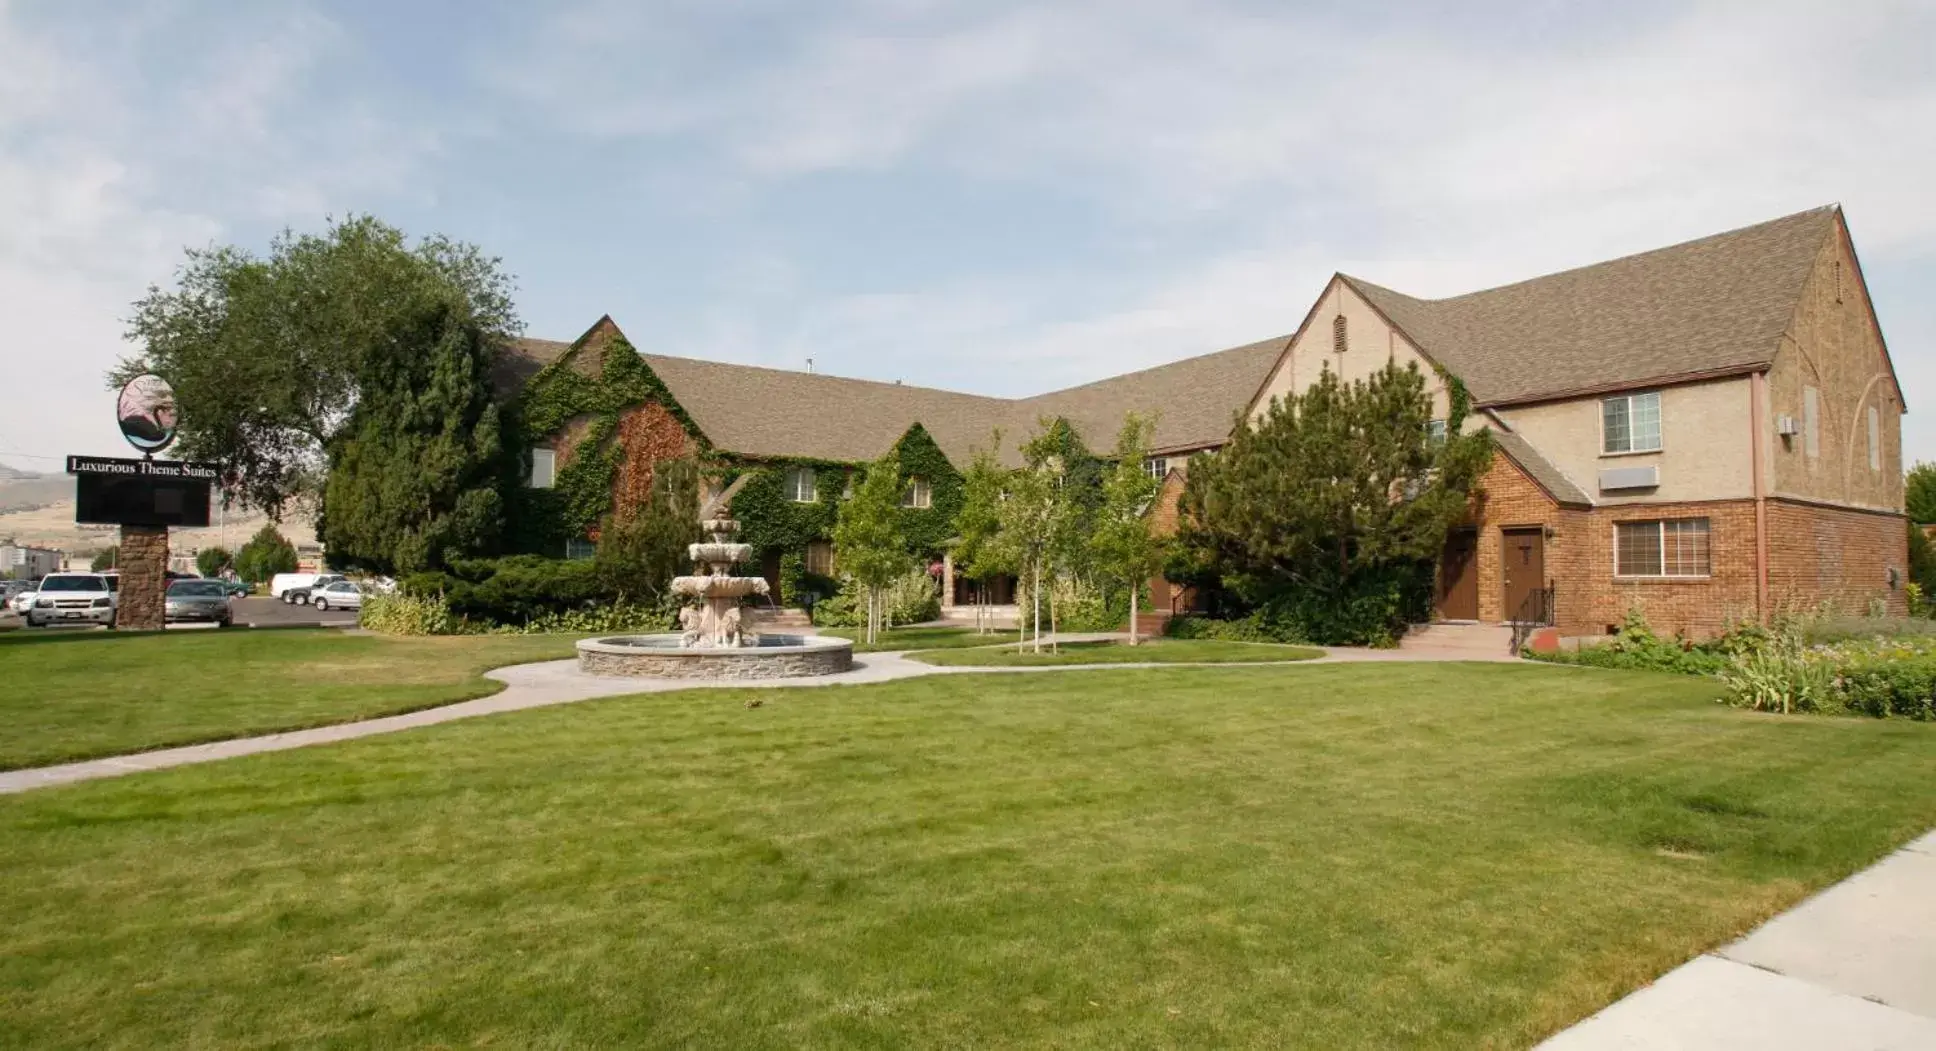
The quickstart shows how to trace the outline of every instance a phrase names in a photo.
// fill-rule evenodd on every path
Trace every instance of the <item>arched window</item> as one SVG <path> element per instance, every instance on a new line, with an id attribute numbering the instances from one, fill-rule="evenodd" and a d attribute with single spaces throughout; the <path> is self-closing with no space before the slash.
<path id="1" fill-rule="evenodd" d="M 1346 317 L 1340 313 L 1334 318 L 1333 329 L 1334 352 L 1341 354 L 1348 349 L 1347 321 Z"/>

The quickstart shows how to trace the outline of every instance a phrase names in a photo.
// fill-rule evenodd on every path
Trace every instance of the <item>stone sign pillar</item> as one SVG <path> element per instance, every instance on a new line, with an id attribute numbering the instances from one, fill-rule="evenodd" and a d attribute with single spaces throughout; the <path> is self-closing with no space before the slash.
<path id="1" fill-rule="evenodd" d="M 168 562 L 168 528 L 164 526 L 122 525 L 118 565 L 120 581 L 117 603 L 116 622 L 118 628 L 132 630 L 160 630 L 164 628 L 166 573 Z"/>

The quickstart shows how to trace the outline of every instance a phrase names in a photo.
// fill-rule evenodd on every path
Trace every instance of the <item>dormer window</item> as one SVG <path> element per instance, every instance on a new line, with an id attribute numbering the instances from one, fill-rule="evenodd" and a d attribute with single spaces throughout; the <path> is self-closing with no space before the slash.
<path id="1" fill-rule="evenodd" d="M 1334 352 L 1341 354 L 1345 353 L 1348 347 L 1347 318 L 1341 313 L 1334 318 L 1333 327 L 1333 336 Z"/>

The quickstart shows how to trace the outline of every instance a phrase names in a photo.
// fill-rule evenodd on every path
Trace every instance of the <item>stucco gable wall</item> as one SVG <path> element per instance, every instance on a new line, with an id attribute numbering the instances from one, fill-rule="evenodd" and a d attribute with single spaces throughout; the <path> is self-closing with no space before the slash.
<path id="1" fill-rule="evenodd" d="M 1793 320 L 1781 340 L 1768 380 L 1771 433 L 1777 416 L 1790 415 L 1805 426 L 1805 386 L 1818 388 L 1819 455 L 1808 457 L 1804 433 L 1786 439 L 1770 434 L 1767 451 L 1773 494 L 1875 510 L 1902 511 L 1903 498 L 1900 420 L 1904 405 L 1893 383 L 1886 352 L 1857 271 L 1855 258 L 1844 227 L 1837 223 L 1836 234 L 1827 241 L 1807 283 Z M 1870 467 L 1867 416 L 1870 407 L 1877 408 L 1881 447 L 1880 467 Z"/>
<path id="2" fill-rule="evenodd" d="M 1364 380 L 1391 361 L 1402 367 L 1415 362 L 1426 377 L 1436 418 L 1449 415 L 1449 399 L 1431 363 L 1366 301 L 1344 283 L 1334 280 L 1325 290 L 1304 331 L 1300 332 L 1265 384 L 1251 411 L 1259 417 L 1268 409 L 1271 400 L 1302 391 L 1317 381 L 1323 369 L 1336 370 L 1345 381 Z M 1342 355 L 1334 352 L 1334 319 L 1341 314 L 1347 319 L 1347 350 Z"/>
<path id="3" fill-rule="evenodd" d="M 1598 504 L 1618 504 L 1752 498 L 1751 382 L 1743 376 L 1719 380 L 1659 388 L 1662 408 L 1662 449 L 1655 453 L 1607 455 L 1603 452 L 1601 395 L 1495 410 L 1508 424 Z M 1659 468 L 1660 485 L 1652 490 L 1601 491 L 1598 480 L 1602 469 L 1651 466 Z"/>

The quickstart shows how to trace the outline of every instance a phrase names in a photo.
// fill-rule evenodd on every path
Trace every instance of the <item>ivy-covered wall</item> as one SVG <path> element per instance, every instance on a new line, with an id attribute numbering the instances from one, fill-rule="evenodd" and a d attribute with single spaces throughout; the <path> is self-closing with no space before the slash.
<path id="1" fill-rule="evenodd" d="M 532 489 L 520 483 L 511 490 L 511 541 L 515 550 L 558 556 L 569 539 L 586 539 L 614 508 L 615 493 L 621 501 L 632 495 L 649 492 L 653 464 L 690 450 L 707 448 L 706 439 L 651 368 L 610 321 L 604 318 L 557 360 L 538 372 L 519 395 L 511 417 L 527 473 L 530 447 L 550 440 L 557 450 L 557 469 L 551 489 Z"/>
<path id="2" fill-rule="evenodd" d="M 831 538 L 848 472 L 864 470 L 866 465 L 801 458 L 776 459 L 748 462 L 721 455 L 715 458 L 728 482 L 747 473 L 750 480 L 733 498 L 733 513 L 741 524 L 741 540 L 760 552 L 801 553 L 810 542 Z M 953 536 L 953 523 L 962 503 L 962 477 L 921 424 L 915 423 L 897 442 L 902 481 L 921 476 L 930 484 L 930 507 L 902 509 L 903 527 L 912 549 L 920 555 L 938 555 L 944 542 Z M 805 467 L 816 471 L 816 500 L 811 503 L 794 502 L 786 490 L 787 471 Z"/>

